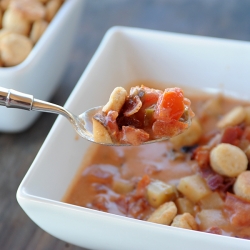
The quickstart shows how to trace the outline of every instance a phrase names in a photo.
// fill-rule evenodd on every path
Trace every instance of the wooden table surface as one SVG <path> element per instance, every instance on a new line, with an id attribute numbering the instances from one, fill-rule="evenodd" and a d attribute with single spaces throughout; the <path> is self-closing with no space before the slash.
<path id="1" fill-rule="evenodd" d="M 117 25 L 137 27 L 167 31 L 225 38 L 250 41 L 250 0 L 244 0 L 125 0 L 87 0 L 78 29 L 71 55 L 68 61 L 68 66 L 64 73 L 57 91 L 51 101 L 60 105 L 64 104 L 95 51 L 106 31 L 111 27 Z M 56 115 L 48 114 L 43 113 L 40 117 L 28 130 L 18 134 L 8 134 L 0 133 L 0 249 L 5 250 L 57 250 L 66 249 L 70 250 L 83 249 L 57 239 L 46 233 L 35 224 L 28 217 L 19 206 L 16 200 L 16 191 L 20 183 L 30 166 L 40 148 L 56 118 Z"/>

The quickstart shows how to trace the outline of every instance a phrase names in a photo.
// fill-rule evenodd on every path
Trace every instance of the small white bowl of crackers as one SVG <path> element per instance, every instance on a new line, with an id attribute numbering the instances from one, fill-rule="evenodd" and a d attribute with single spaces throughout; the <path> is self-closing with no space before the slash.
<path id="1" fill-rule="evenodd" d="M 82 12 L 85 1 L 73 0 L 0 0 L 0 86 L 7 88 L 25 92 L 33 95 L 37 98 L 44 100 L 50 100 L 58 85 L 63 72 L 67 64 L 67 61 L 71 48 L 78 22 Z M 8 109 L 0 107 L 0 116 L 5 117 L 4 121 L 0 123 L 0 132 L 19 132 L 28 128 L 35 120 L 40 113 Z"/>

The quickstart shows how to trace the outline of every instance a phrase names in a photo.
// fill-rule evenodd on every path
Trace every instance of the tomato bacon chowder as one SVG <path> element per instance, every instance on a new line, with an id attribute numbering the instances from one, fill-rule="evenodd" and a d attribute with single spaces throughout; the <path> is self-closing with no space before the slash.
<path id="1" fill-rule="evenodd" d="M 159 139 L 163 137 L 167 137 L 169 138 L 178 135 L 188 128 L 191 119 L 194 115 L 190 107 L 190 100 L 184 97 L 183 91 L 179 88 L 169 88 L 162 91 L 146 87 L 142 85 L 142 86 L 131 87 L 129 96 L 123 87 L 116 87 L 111 94 L 109 101 L 103 108 L 101 113 L 97 113 L 93 118 L 93 136 L 95 142 L 104 143 L 126 144 L 139 145 L 150 140 Z"/>
<path id="2" fill-rule="evenodd" d="M 250 150 L 250 103 L 229 98 L 222 95 L 211 95 L 203 93 L 194 93 L 187 95 L 192 102 L 191 106 L 196 115 L 188 129 L 167 141 L 134 147 L 129 146 L 119 147 L 113 147 L 95 144 L 90 149 L 88 153 L 89 159 L 85 159 L 79 173 L 65 195 L 63 201 L 72 204 L 119 215 L 165 225 L 215 234 L 250 239 L 250 172 L 249 168 Z M 133 89 L 138 95 L 142 88 L 145 94 L 146 104 L 142 101 L 142 107 L 146 114 L 146 123 L 152 123 L 151 116 L 151 111 L 145 111 L 149 107 L 156 103 L 156 117 L 161 116 L 165 111 L 157 108 L 165 104 L 149 98 L 148 93 L 157 96 L 159 92 L 143 87 Z M 183 106 L 177 106 L 173 115 L 178 125 L 183 113 Z M 178 94 L 181 89 L 175 89 Z M 129 107 L 125 112 L 130 112 Z M 168 93 L 164 91 L 163 96 Z"/>

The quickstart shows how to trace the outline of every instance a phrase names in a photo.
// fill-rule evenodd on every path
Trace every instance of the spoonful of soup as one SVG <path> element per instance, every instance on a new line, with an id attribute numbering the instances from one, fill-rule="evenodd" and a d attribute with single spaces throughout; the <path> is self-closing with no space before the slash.
<path id="1" fill-rule="evenodd" d="M 92 118 L 93 124 L 93 137 L 95 142 L 110 144 L 122 144 L 137 145 L 165 140 L 184 132 L 189 126 L 194 115 L 190 107 L 191 103 L 189 99 L 185 98 L 182 89 L 176 87 L 174 88 L 168 88 L 163 91 L 142 86 L 131 87 L 129 95 L 124 88 L 120 87 L 115 88 L 111 94 L 108 103 L 102 108 L 101 112 L 96 113 Z"/>
<path id="2" fill-rule="evenodd" d="M 183 132 L 188 128 L 194 115 L 190 107 L 190 101 L 184 97 L 183 91 L 179 88 L 168 88 L 163 91 L 141 86 L 131 87 L 129 95 L 124 88 L 120 87 L 115 88 L 111 94 L 108 102 L 106 105 L 90 109 L 78 116 L 73 114 L 63 107 L 58 105 L 37 99 L 31 95 L 13 90 L 0 87 L 0 105 L 10 108 L 15 108 L 33 111 L 38 111 L 59 114 L 65 116 L 71 123 L 78 134 L 82 137 L 90 141 L 106 145 L 138 145 L 166 140 Z"/>

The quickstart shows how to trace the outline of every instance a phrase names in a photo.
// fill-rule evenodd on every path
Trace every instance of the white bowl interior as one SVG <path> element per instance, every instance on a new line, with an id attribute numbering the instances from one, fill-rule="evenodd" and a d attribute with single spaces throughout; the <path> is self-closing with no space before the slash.
<path id="1" fill-rule="evenodd" d="M 150 80 L 160 82 L 164 88 L 164 83 L 173 83 L 173 85 L 203 88 L 213 88 L 237 94 L 248 99 L 250 87 L 248 83 L 250 78 L 250 44 L 246 42 L 192 36 L 129 28 L 115 27 L 108 31 L 96 53 L 89 64 L 67 102 L 65 106 L 75 114 L 79 114 L 91 107 L 105 104 L 113 88 L 117 86 L 125 86 L 131 82 L 142 80 Z M 115 233 L 114 226 L 116 222 L 121 228 L 116 230 L 129 229 L 130 224 L 134 226 L 133 233 L 136 228 L 140 231 L 145 233 L 144 237 L 138 233 L 138 239 L 145 240 L 146 236 L 153 241 L 152 245 L 147 239 L 145 244 L 141 245 L 135 240 L 134 244 L 127 243 L 120 249 L 137 249 L 135 247 L 144 247 L 139 249 L 150 249 L 155 242 L 157 249 L 164 249 L 164 229 L 171 236 L 178 239 L 178 229 L 165 229 L 161 226 L 129 219 L 90 210 L 66 204 L 60 202 L 80 166 L 86 152 L 91 144 L 85 140 L 76 138 L 76 134 L 68 121 L 64 117 L 59 117 L 53 127 L 35 160 L 18 189 L 17 198 L 20 204 L 29 216 L 40 226 L 50 233 L 71 243 L 86 247 L 97 248 L 109 240 L 113 240 L 113 245 L 107 244 L 105 249 L 118 249 L 120 242 L 125 236 L 120 239 L 114 240 L 116 236 L 108 231 Z M 215 246 L 227 245 L 229 250 L 236 246 L 246 249 L 246 240 L 241 240 L 181 230 L 184 241 L 193 243 L 193 249 L 198 249 L 202 246 L 204 250 L 211 248 L 211 243 L 208 247 L 203 244 L 215 239 Z M 99 232 L 98 222 L 100 218 L 107 229 L 105 233 L 106 239 L 101 238 L 99 244 L 91 238 L 79 239 L 80 235 L 76 230 L 82 229 L 81 233 L 87 235 Z M 176 247 L 184 243 L 176 242 Z M 54 223 L 68 226 L 60 227 Z M 191 242 L 196 238 L 196 243 Z M 147 230 L 152 231 L 149 235 Z"/>

